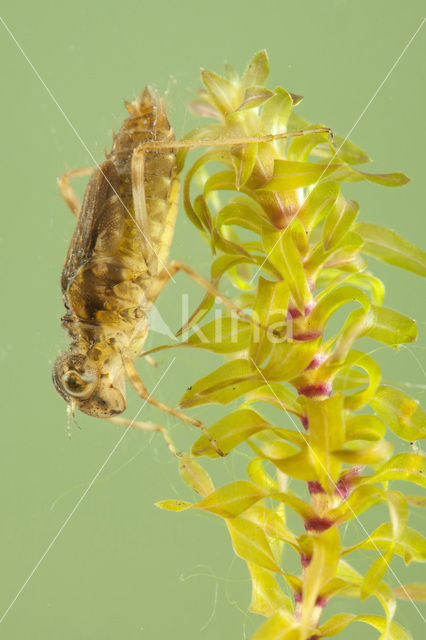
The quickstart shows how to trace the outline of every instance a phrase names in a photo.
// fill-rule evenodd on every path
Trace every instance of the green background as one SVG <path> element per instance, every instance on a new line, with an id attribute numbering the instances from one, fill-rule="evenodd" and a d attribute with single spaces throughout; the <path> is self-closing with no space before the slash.
<path id="1" fill-rule="evenodd" d="M 346 135 L 421 22 L 422 2 L 370 1 L 191 1 L 49 2 L 5 2 L 3 18 L 82 139 L 99 162 L 125 114 L 121 98 L 132 99 L 147 83 L 163 92 L 177 136 L 195 125 L 185 106 L 191 88 L 198 87 L 199 66 L 221 71 L 225 59 L 241 70 L 254 52 L 265 47 L 271 58 L 271 89 L 278 84 L 307 97 L 299 112 Z M 74 222 L 54 182 L 65 169 L 90 165 L 89 155 L 6 30 L 0 27 L 0 56 L 2 61 L 0 274 L 1 280 L 1 444 L 0 611 L 6 610 L 122 435 L 122 428 L 80 414 L 71 441 L 67 441 L 65 405 L 51 385 L 50 365 L 66 342 L 59 322 L 63 311 L 58 280 Z M 175 515 L 156 509 L 152 504 L 161 498 L 190 497 L 161 438 L 129 431 L 0 625 L 0 638 L 10 640 L 59 638 L 63 640 L 168 638 L 205 639 L 249 637 L 261 620 L 247 612 L 250 585 L 244 563 L 235 559 L 222 521 L 195 513 Z M 363 117 L 351 137 L 374 158 L 373 171 L 404 170 L 413 181 L 402 189 L 387 189 L 369 184 L 351 185 L 345 191 L 361 203 L 361 219 L 389 225 L 419 244 L 424 227 L 424 190 L 425 52 L 426 30 L 424 26 Z M 143 378 L 150 389 L 175 355 L 175 361 L 154 395 L 173 405 L 188 385 L 213 365 L 214 357 L 176 350 L 161 357 L 159 370 L 140 363 Z M 422 282 L 417 276 L 375 263 L 376 273 L 386 278 L 388 305 L 418 319 L 421 332 L 424 327 Z M 384 348 L 379 354 L 387 379 L 424 385 L 421 341 L 396 353 Z M 172 252 L 206 274 L 210 256 L 181 211 Z M 159 308 L 171 327 L 179 328 L 178 296 L 188 291 L 194 305 L 202 293 L 181 275 L 163 293 Z M 244 452 L 208 467 L 220 482 L 240 477 L 246 460 Z M 168 424 L 180 446 L 189 446 L 196 433 L 147 407 L 143 418 Z M 424 623 L 412 604 L 401 603 L 397 617 L 417 639 L 424 637 Z M 421 580 L 421 569 L 395 562 L 393 567 L 401 582 Z M 369 627 L 357 625 L 339 638 L 378 637 Z M 130 389 L 127 415 L 132 418 L 141 404 Z M 329 611 L 361 609 L 355 602 L 340 600 Z M 352 522 L 348 536 L 358 540 L 363 532 Z M 424 519 L 417 513 L 412 524 L 424 529 Z M 212 414 L 202 409 L 196 413 L 208 422 Z M 369 600 L 362 609 L 380 611 Z M 421 388 L 410 388 L 420 398 Z"/>

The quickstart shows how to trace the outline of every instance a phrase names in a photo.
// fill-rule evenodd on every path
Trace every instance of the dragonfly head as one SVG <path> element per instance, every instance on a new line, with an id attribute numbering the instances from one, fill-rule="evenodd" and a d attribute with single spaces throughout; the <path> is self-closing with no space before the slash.
<path id="1" fill-rule="evenodd" d="M 60 355 L 55 362 L 52 373 L 53 381 L 57 390 L 67 403 L 87 414 L 96 417 L 107 418 L 121 413 L 126 409 L 125 388 L 125 370 L 120 355 L 111 353 L 106 358 L 96 359 L 96 354 L 67 352 Z"/>

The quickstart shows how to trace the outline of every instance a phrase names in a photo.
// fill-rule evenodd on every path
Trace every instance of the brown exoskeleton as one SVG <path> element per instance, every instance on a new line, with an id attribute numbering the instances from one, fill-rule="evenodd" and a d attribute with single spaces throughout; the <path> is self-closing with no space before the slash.
<path id="1" fill-rule="evenodd" d="M 176 220 L 179 184 L 175 150 L 185 147 L 232 145 L 301 134 L 281 134 L 259 138 L 176 141 L 162 104 L 147 87 L 138 99 L 126 105 L 130 115 L 124 122 L 105 161 L 97 167 L 66 172 L 58 181 L 62 195 L 78 220 L 60 278 L 66 312 L 61 322 L 71 338 L 69 350 L 58 357 L 53 368 L 53 382 L 73 413 L 76 407 L 87 414 L 142 428 L 161 431 L 172 450 L 172 446 L 163 427 L 113 417 L 123 412 L 126 406 L 125 381 L 127 376 L 138 393 L 144 400 L 192 425 L 205 429 L 201 422 L 151 397 L 135 369 L 134 361 L 141 353 L 149 331 L 148 313 L 164 286 L 173 274 L 181 269 L 239 315 L 250 319 L 206 280 L 182 262 L 174 261 L 166 265 Z M 70 184 L 70 178 L 91 174 L 81 206 Z"/>

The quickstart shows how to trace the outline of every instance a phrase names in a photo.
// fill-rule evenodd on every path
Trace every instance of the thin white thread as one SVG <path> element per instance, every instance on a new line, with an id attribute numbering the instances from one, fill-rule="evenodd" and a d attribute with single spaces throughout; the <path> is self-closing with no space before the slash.
<path id="1" fill-rule="evenodd" d="M 102 464 L 85 490 L 63 523 L 24 582 L 13 599 L 0 618 L 0 624 L 1 624 L 32 578 L 53 546 L 72 517 L 89 492 L 92 487 L 101 473 L 125 437 L 140 413 L 176 359 L 175 357 L 170 363 L 164 372 L 148 397 L 143 403 L 134 417 L 105 460 Z"/>
<path id="2" fill-rule="evenodd" d="M 325 168 L 297 211 L 294 217 L 296 218 L 300 210 L 309 198 L 313 190 L 318 184 L 322 177 L 338 154 L 343 146 L 375 99 L 382 88 L 418 34 L 426 20 L 424 17 L 420 24 L 384 78 L 378 87 L 345 137 L 343 141 L 329 161 Z M 282 229 L 276 242 L 267 255 L 262 263 L 251 278 L 250 283 L 254 280 L 257 275 L 261 270 L 263 266 L 267 261 L 272 252 L 280 241 L 285 229 Z"/>
<path id="3" fill-rule="evenodd" d="M 300 429 L 295 420 L 287 410 L 275 392 L 271 385 L 253 359 L 254 358 L 250 358 L 252 362 L 268 386 L 295 427 L 298 432 L 302 437 L 311 452 L 317 460 L 338 492 L 339 492 L 339 489 L 320 459 L 310 444 L 305 435 Z M 381 557 L 383 558 L 388 568 L 395 578 L 422 619 L 426 624 L 426 620 L 406 589 L 384 556 L 381 552 L 355 512 L 348 502 L 348 506 L 353 515 L 367 536 L 367 538 L 372 544 Z"/>

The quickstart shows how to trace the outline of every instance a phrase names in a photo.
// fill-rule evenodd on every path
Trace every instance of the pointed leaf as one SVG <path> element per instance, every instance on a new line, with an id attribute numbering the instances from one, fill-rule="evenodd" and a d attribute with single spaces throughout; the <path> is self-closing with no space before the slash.
<path id="1" fill-rule="evenodd" d="M 414 495 L 406 495 L 407 502 L 411 505 L 421 508 L 426 508 L 426 496 Z"/>
<path id="2" fill-rule="evenodd" d="M 410 527 L 406 527 L 394 545 L 394 552 L 403 558 L 405 563 L 408 564 L 412 561 L 422 562 L 426 562 L 426 539 L 417 531 Z M 362 541 L 344 550 L 344 555 L 348 554 L 357 549 L 364 549 L 387 552 L 389 548 L 393 546 L 394 536 L 391 523 L 384 523 L 377 528 Z"/>
<path id="3" fill-rule="evenodd" d="M 411 636 L 399 625 L 393 621 L 389 626 L 386 619 L 378 616 L 372 615 L 364 615 L 366 614 L 357 616 L 354 620 L 366 623 L 380 631 L 381 633 L 385 633 L 388 630 L 386 637 L 386 640 L 411 640 Z"/>
<path id="4" fill-rule="evenodd" d="M 229 362 L 220 367 L 208 375 L 194 383 L 190 389 L 183 395 L 180 405 L 183 407 L 191 407 L 214 402 L 221 404 L 226 404 L 260 385 L 261 376 L 257 370 L 245 359 L 237 359 Z"/>
<path id="5" fill-rule="evenodd" d="M 274 93 L 263 86 L 259 85 L 253 85 L 246 88 L 245 92 L 244 97 L 242 102 L 235 113 L 238 114 L 243 111 L 260 106 L 261 105 L 274 95 Z M 234 114 L 230 114 L 231 119 Z"/>
<path id="6" fill-rule="evenodd" d="M 227 415 L 217 422 L 208 430 L 212 439 L 215 440 L 218 446 L 223 453 L 228 453 L 239 444 L 256 433 L 271 426 L 261 415 L 250 409 L 241 409 Z M 204 433 L 195 443 L 192 448 L 192 455 L 197 456 L 204 455 L 211 458 L 218 458 L 218 454 L 207 437 Z"/>
<path id="7" fill-rule="evenodd" d="M 393 591 L 396 597 L 400 599 L 414 600 L 417 601 L 426 602 L 426 583 L 414 583 L 412 584 L 407 584 L 400 587 L 394 587 Z"/>
<path id="8" fill-rule="evenodd" d="M 262 190 L 269 191 L 282 191 L 293 190 L 308 186 L 317 183 L 322 179 L 324 180 L 329 176 L 333 174 L 340 165 L 334 164 L 330 165 L 308 162 L 301 162 L 275 159 L 274 166 L 273 176 L 266 184 L 262 185 Z"/>
<path id="9" fill-rule="evenodd" d="M 263 86 L 267 81 L 269 74 L 269 59 L 266 50 L 261 50 L 253 56 L 243 74 L 241 81 L 243 87 L 249 87 L 253 85 L 259 85 Z"/>
<path id="10" fill-rule="evenodd" d="M 196 503 L 192 508 L 208 511 L 225 518 L 231 518 L 239 515 L 248 509 L 254 504 L 265 497 L 267 493 L 253 483 L 246 481 L 235 481 L 224 486 L 203 498 L 200 502 Z"/>
<path id="11" fill-rule="evenodd" d="M 338 158 L 350 165 L 361 164 L 371 162 L 371 158 L 359 147 L 354 143 L 335 134 L 330 142 L 334 150 L 338 154 Z"/>
<path id="12" fill-rule="evenodd" d="M 202 496 L 206 496 L 214 492 L 214 485 L 209 475 L 202 466 L 186 454 L 181 457 L 179 470 L 182 478 L 191 488 Z"/>
<path id="13" fill-rule="evenodd" d="M 210 95 L 212 100 L 217 108 L 222 114 L 227 115 L 231 112 L 237 109 L 241 101 L 241 95 L 238 88 L 228 80 L 213 72 L 203 69 L 202 68 L 201 73 L 202 81 Z"/>
<path id="14" fill-rule="evenodd" d="M 391 346 L 397 345 L 403 343 L 409 343 L 415 341 L 417 337 L 417 329 L 415 321 L 396 311 L 384 307 L 372 305 L 375 316 L 373 327 L 365 334 L 370 337 Z"/>
<path id="15" fill-rule="evenodd" d="M 364 239 L 363 252 L 395 266 L 403 268 L 426 277 L 426 253 L 408 242 L 402 238 L 394 231 L 378 225 L 363 222 L 356 224 L 355 230 Z"/>
<path id="16" fill-rule="evenodd" d="M 426 458 L 420 454 L 408 453 L 401 453 L 393 457 L 373 474 L 369 476 L 364 476 L 358 479 L 358 483 L 385 482 L 392 480 L 403 480 L 415 483 L 426 488 Z"/>
<path id="17" fill-rule="evenodd" d="M 409 178 L 404 174 L 400 172 L 381 174 L 376 174 L 360 171 L 349 165 L 341 163 L 335 173 L 335 179 L 338 180 L 352 182 L 356 182 L 365 180 L 388 187 L 395 187 L 402 186 L 409 182 Z"/>
<path id="18" fill-rule="evenodd" d="M 165 510 L 172 511 L 176 512 L 185 510 L 193 506 L 191 503 L 179 500 L 164 500 L 156 503 L 155 502 L 155 506 Z"/>

